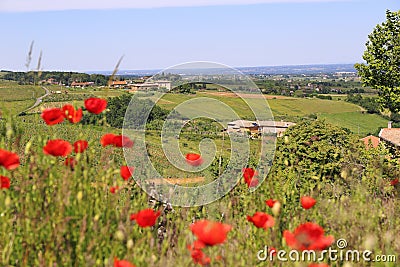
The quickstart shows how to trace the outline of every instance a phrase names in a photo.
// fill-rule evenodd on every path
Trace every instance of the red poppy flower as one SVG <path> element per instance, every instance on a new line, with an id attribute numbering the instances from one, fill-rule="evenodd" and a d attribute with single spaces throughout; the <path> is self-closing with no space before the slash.
<path id="1" fill-rule="evenodd" d="M 141 227 L 147 227 L 154 226 L 157 219 L 160 215 L 160 211 L 156 211 L 156 212 L 152 209 L 144 209 L 135 214 L 133 214 L 130 216 L 130 220 L 136 220 L 136 223 Z"/>
<path id="2" fill-rule="evenodd" d="M 20 160 L 18 155 L 15 153 L 5 150 L 0 149 L 0 166 L 2 166 L 8 170 L 12 170 L 17 168 L 20 164 Z"/>
<path id="3" fill-rule="evenodd" d="M 117 147 L 121 147 L 132 148 L 134 144 L 134 143 L 129 137 L 122 135 L 118 135 L 114 137 L 113 141 L 113 145 Z"/>
<path id="4" fill-rule="evenodd" d="M 75 169 L 74 168 L 77 163 L 77 162 L 74 157 L 67 157 L 64 162 L 64 165 L 70 167 L 71 169 Z"/>
<path id="5" fill-rule="evenodd" d="M 10 187 L 10 180 L 9 178 L 4 176 L 0 176 L 0 189 L 9 189 Z"/>
<path id="6" fill-rule="evenodd" d="M 85 107 L 90 113 L 99 114 L 106 109 L 107 105 L 107 101 L 105 99 L 97 98 L 88 98 L 90 99 L 86 99 L 84 102 Z"/>
<path id="7" fill-rule="evenodd" d="M 72 105 L 64 105 L 62 109 L 63 114 L 66 119 L 70 122 L 73 123 L 77 123 L 81 120 L 82 116 L 82 110 L 80 107 L 77 111 Z"/>
<path id="8" fill-rule="evenodd" d="M 300 198 L 301 206 L 305 209 L 309 209 L 311 208 L 316 204 L 316 200 L 313 198 L 308 196 L 304 196 Z"/>
<path id="9" fill-rule="evenodd" d="M 190 226 L 192 233 L 197 236 L 198 240 L 202 242 L 206 245 L 211 246 L 223 243 L 226 240 L 228 232 L 233 228 L 229 225 L 218 222 L 214 222 L 206 220 L 201 220 L 194 223 Z"/>
<path id="10" fill-rule="evenodd" d="M 192 243 L 194 244 L 191 244 L 187 245 L 187 247 L 189 250 L 193 250 L 196 249 L 200 250 L 204 248 L 205 248 L 206 245 L 202 242 L 198 240 L 196 240 Z"/>
<path id="11" fill-rule="evenodd" d="M 60 156 L 64 157 L 68 156 L 71 152 L 72 151 L 72 147 L 70 143 L 64 140 L 60 139 L 56 139 L 54 140 L 49 140 L 46 145 L 46 146 L 43 147 L 43 152 L 48 155 L 56 156 Z"/>
<path id="12" fill-rule="evenodd" d="M 250 187 L 254 187 L 258 185 L 259 181 L 258 179 L 254 177 L 258 173 L 252 168 L 244 168 L 243 171 L 243 177 L 245 181 L 245 182 L 248 186 L 250 189 Z"/>
<path id="13" fill-rule="evenodd" d="M 251 180 L 246 181 L 247 184 L 249 188 L 254 187 L 255 187 L 259 184 L 259 180 L 256 178 L 251 178 Z"/>
<path id="14" fill-rule="evenodd" d="M 85 140 L 79 140 L 77 141 L 73 144 L 74 148 L 74 152 L 77 153 L 81 153 L 85 151 L 88 147 L 88 142 Z"/>
<path id="15" fill-rule="evenodd" d="M 114 137 L 117 136 L 111 133 L 109 133 L 104 135 L 103 135 L 100 141 L 100 142 L 103 147 L 109 145 L 113 145 L 114 141 Z"/>
<path id="16" fill-rule="evenodd" d="M 121 135 L 115 135 L 110 133 L 102 136 L 100 142 L 103 147 L 105 146 L 112 145 L 116 147 L 125 147 L 129 148 L 133 147 L 134 143 L 129 137 Z"/>
<path id="17" fill-rule="evenodd" d="M 252 168 L 244 168 L 243 171 L 243 176 L 245 180 L 249 180 L 255 176 L 256 174 L 257 176 L 257 172 Z"/>
<path id="18" fill-rule="evenodd" d="M 258 228 L 262 228 L 266 229 L 274 226 L 275 222 L 274 218 L 270 215 L 262 212 L 257 212 L 252 216 L 247 216 L 247 220 L 250 222 L 251 222 Z"/>
<path id="19" fill-rule="evenodd" d="M 277 201 L 277 200 L 270 199 L 265 201 L 268 206 L 268 207 L 272 208 Z"/>
<path id="20" fill-rule="evenodd" d="M 119 190 L 119 186 L 113 186 L 111 187 L 110 187 L 109 191 L 110 189 L 110 193 L 114 194 Z"/>
<path id="21" fill-rule="evenodd" d="M 118 258 L 116 257 L 114 257 L 114 267 L 135 267 L 135 265 L 134 265 L 128 261 L 126 260 L 118 260 Z"/>
<path id="22" fill-rule="evenodd" d="M 397 179 L 393 179 L 390 183 L 391 186 L 395 186 L 395 185 L 399 184 L 399 178 L 395 178 Z"/>
<path id="23" fill-rule="evenodd" d="M 304 250 L 324 250 L 332 244 L 334 240 L 334 236 L 324 236 L 324 229 L 317 224 L 308 222 L 297 227 L 293 233 L 286 230 L 282 233 L 284 237 L 288 246 L 294 249 L 303 251 Z"/>
<path id="24" fill-rule="evenodd" d="M 211 261 L 211 259 L 205 255 L 203 251 L 199 249 L 195 249 L 191 250 L 191 256 L 194 262 L 195 263 L 204 266 L 209 265 Z"/>
<path id="25" fill-rule="evenodd" d="M 128 180 L 131 177 L 134 170 L 134 167 L 125 166 L 121 166 L 120 170 L 120 174 L 121 176 L 124 180 Z"/>
<path id="26" fill-rule="evenodd" d="M 329 267 L 329 265 L 325 263 L 318 263 L 320 264 L 316 263 L 312 263 L 307 266 L 309 267 Z"/>
<path id="27" fill-rule="evenodd" d="M 201 155 L 193 153 L 190 153 L 186 154 L 186 162 L 191 165 L 194 166 L 198 166 L 202 164 L 203 162 L 203 158 L 202 160 Z"/>
<path id="28" fill-rule="evenodd" d="M 50 108 L 44 110 L 41 115 L 42 119 L 44 120 L 47 125 L 54 125 L 60 123 L 64 120 L 64 115 L 62 110 L 58 108 Z"/>

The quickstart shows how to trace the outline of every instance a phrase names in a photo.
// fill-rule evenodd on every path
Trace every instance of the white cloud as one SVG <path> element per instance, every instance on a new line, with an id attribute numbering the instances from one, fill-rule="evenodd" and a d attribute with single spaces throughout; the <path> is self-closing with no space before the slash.
<path id="1" fill-rule="evenodd" d="M 347 0 L 0 0 L 0 12 L 24 12 L 43 11 L 66 10 L 103 9 L 148 8 L 173 7 L 204 6 L 229 5 L 242 5 L 268 3 L 294 3 L 317 2 L 326 2 L 349 1 Z"/>

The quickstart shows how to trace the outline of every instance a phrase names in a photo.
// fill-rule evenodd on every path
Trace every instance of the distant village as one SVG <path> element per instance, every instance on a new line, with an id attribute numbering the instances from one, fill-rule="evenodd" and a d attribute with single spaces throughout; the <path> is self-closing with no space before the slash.
<path id="1" fill-rule="evenodd" d="M 170 90 L 171 88 L 171 81 L 165 80 L 160 80 L 151 82 L 147 82 L 147 76 L 145 81 L 144 78 L 132 80 L 124 80 L 108 81 L 108 88 L 119 89 L 126 89 L 130 91 L 130 92 L 143 91 L 157 90 L 161 89 Z M 50 79 L 45 80 L 41 80 L 39 83 L 42 85 L 56 85 L 63 86 L 67 88 L 82 88 L 91 87 L 95 86 L 95 83 L 91 81 L 89 82 L 84 82 L 74 81 L 69 85 L 62 84 L 51 77 Z M 61 91 L 54 91 L 57 93 L 61 93 Z"/>

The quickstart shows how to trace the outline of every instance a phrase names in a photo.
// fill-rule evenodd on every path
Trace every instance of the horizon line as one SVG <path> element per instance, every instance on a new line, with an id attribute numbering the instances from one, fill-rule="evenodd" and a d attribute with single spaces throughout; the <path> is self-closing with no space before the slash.
<path id="1" fill-rule="evenodd" d="M 237 70 L 248 68 L 269 68 L 284 67 L 317 66 L 321 66 L 344 65 L 354 65 L 358 63 L 312 63 L 310 64 L 295 64 L 269 65 L 247 66 L 236 66 L 231 68 L 235 69 L 239 69 Z M 86 73 L 109 72 L 113 72 L 112 68 L 105 70 L 73 70 L 51 69 L 44 69 L 36 70 L 38 69 L 26 70 L 22 70 L 10 69 L 0 68 L 0 72 L 56 72 L 69 72 Z M 139 69 L 123 68 L 116 73 L 120 73 L 124 71 L 138 71 L 142 72 L 146 71 L 150 72 L 151 71 L 158 71 L 167 70 L 170 68 L 159 68 Z"/>

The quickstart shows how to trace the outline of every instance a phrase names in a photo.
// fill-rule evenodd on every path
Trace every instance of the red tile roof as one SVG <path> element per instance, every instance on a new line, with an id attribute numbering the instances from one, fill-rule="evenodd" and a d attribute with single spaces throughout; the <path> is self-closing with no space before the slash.
<path id="1" fill-rule="evenodd" d="M 378 137 L 371 135 L 366 137 L 365 137 L 359 140 L 363 141 L 367 149 L 371 147 L 372 146 L 374 148 L 378 147 L 379 143 L 380 143 L 380 139 Z"/>
<path id="2" fill-rule="evenodd" d="M 125 81 L 113 81 L 112 80 L 111 85 L 127 85 L 127 82 Z"/>
<path id="3" fill-rule="evenodd" d="M 383 140 L 384 140 L 393 144 L 393 145 L 400 146 L 400 128 L 384 128 L 380 130 L 379 137 Z"/>

